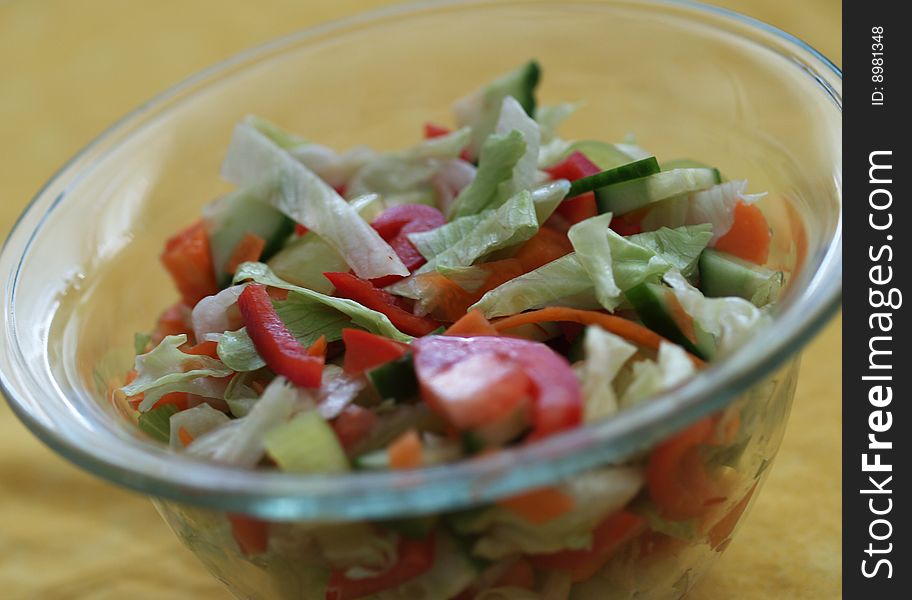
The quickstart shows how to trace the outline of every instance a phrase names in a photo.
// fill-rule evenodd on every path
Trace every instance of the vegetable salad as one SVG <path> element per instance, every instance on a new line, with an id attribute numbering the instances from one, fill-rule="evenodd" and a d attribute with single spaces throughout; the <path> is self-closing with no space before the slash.
<path id="1" fill-rule="evenodd" d="M 768 312 L 783 285 L 784 274 L 766 267 L 772 233 L 745 180 L 728 180 L 715 168 L 693 160 L 661 160 L 636 144 L 562 138 L 555 129 L 578 109 L 578 104 L 537 105 L 540 67 L 533 60 L 454 103 L 455 128 L 426 123 L 423 138 L 404 150 L 381 152 L 363 146 L 339 152 L 253 116 L 237 124 L 220 174 L 237 189 L 207 204 L 200 219 L 168 240 L 160 258 L 182 299 L 163 313 L 151 334 L 136 334 L 136 361 L 120 394 L 145 434 L 189 456 L 237 467 L 303 474 L 422 468 L 534 442 L 610 416 L 674 387 L 738 347 L 769 319 Z M 720 548 L 749 499 L 719 473 L 742 439 L 737 417 L 706 418 L 629 463 L 584 472 L 562 483 L 458 513 L 316 527 L 294 533 L 309 540 L 306 586 L 289 596 L 335 600 L 415 598 L 442 599 L 606 598 L 591 582 L 636 548 L 700 536 Z M 260 563 L 288 548 L 286 528 L 242 515 L 227 515 L 237 553 Z"/>

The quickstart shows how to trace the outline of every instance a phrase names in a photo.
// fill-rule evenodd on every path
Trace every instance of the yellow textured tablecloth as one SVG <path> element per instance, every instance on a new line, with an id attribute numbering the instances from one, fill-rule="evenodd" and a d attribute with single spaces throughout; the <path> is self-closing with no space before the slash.
<path id="1" fill-rule="evenodd" d="M 251 45 L 323 21 L 391 3 L 387 0 L 132 0 L 0 0 L 0 235 L 4 236 L 30 197 L 61 163 L 117 118 L 147 98 L 196 71 Z M 93 478 L 53 454 L 23 429 L 4 402 L 0 402 L 0 599 L 95 599 L 228 598 L 226 593 L 169 532 L 146 499 Z M 767 484 L 749 518 L 719 564 L 690 597 L 695 600 L 837 598 L 840 593 L 840 480 L 841 322 L 833 322 L 807 349 L 793 413 L 780 454 Z M 841 61 L 841 6 L 838 0 L 726 0 L 718 3 L 777 25 L 810 42 L 840 65 Z"/>

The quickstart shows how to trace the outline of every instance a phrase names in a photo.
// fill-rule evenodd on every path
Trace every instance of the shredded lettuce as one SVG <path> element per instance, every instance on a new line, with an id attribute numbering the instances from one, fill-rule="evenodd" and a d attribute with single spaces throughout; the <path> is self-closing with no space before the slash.
<path id="1" fill-rule="evenodd" d="M 676 271 L 668 271 L 663 278 L 671 288 L 684 309 L 707 332 L 713 335 L 716 341 L 718 355 L 725 354 L 736 349 L 749 339 L 755 330 L 770 323 L 771 319 L 767 312 L 758 308 L 748 301 L 737 297 L 707 298 L 697 289 L 691 285 L 682 274 Z"/>
<path id="2" fill-rule="evenodd" d="M 141 413 L 150 410 L 163 395 L 174 392 L 186 392 L 209 398 L 223 398 L 226 382 L 217 379 L 231 375 L 233 371 L 222 362 L 207 356 L 186 354 L 178 348 L 187 343 L 187 335 L 182 334 L 166 337 L 151 351 L 136 357 L 134 365 L 137 375 L 135 380 L 120 389 L 128 397 L 143 393 L 144 397 L 138 408 Z"/>
<path id="3" fill-rule="evenodd" d="M 477 576 L 477 571 L 471 559 L 455 540 L 443 531 L 438 531 L 435 536 L 434 562 L 431 569 L 393 588 L 379 592 L 370 598 L 374 600 L 442 600 L 456 597 L 472 583 Z"/>
<path id="4" fill-rule="evenodd" d="M 335 248 L 360 278 L 374 278 L 389 275 L 408 275 L 408 271 L 391 247 L 358 214 L 336 191 L 282 148 L 245 121 L 237 125 L 221 172 L 228 181 L 240 186 L 252 185 L 271 177 L 278 181 L 278 190 L 269 197 L 270 204 L 294 220 L 314 231 Z"/>
<path id="5" fill-rule="evenodd" d="M 529 190 L 535 185 L 541 134 L 537 123 L 527 115 L 524 109 L 515 98 L 509 96 L 504 98 L 495 131 L 499 134 L 507 134 L 513 131 L 519 131 L 525 144 L 525 149 L 523 154 L 517 161 L 512 170 L 512 174 L 510 179 L 501 184 L 498 195 L 502 198 L 508 198 L 523 190 Z"/>
<path id="6" fill-rule="evenodd" d="M 179 432 L 182 428 L 194 439 L 208 432 L 229 422 L 229 417 L 224 413 L 213 408 L 208 403 L 203 403 L 198 406 L 181 411 L 170 417 L 170 424 L 169 445 L 173 448 L 182 448 L 183 444 L 180 439 Z"/>
<path id="7" fill-rule="evenodd" d="M 273 143 L 286 150 L 310 144 L 307 139 L 288 131 L 272 122 L 262 117 L 254 115 L 249 115 L 246 120 L 248 124 L 255 128 L 261 133 L 270 139 Z"/>
<path id="8" fill-rule="evenodd" d="M 632 379 L 622 395 L 621 404 L 625 408 L 636 404 L 665 390 L 670 389 L 693 375 L 696 371 L 692 362 L 685 351 L 680 346 L 662 341 L 660 345 L 657 361 L 645 360 L 634 363 L 632 369 Z"/>
<path id="9" fill-rule="evenodd" d="M 475 533 L 481 536 L 474 546 L 474 553 L 488 559 L 495 560 L 518 553 L 549 553 L 569 549 L 582 549 L 590 546 L 593 528 L 608 515 L 624 507 L 639 491 L 643 483 L 643 475 L 639 469 L 632 467 L 610 467 L 595 470 L 575 476 L 560 487 L 561 491 L 573 498 L 575 509 L 545 523 L 535 524 L 505 507 L 494 505 L 479 511 L 456 517 L 453 524 L 460 533 Z"/>
<path id="10" fill-rule="evenodd" d="M 513 279 L 489 291 L 469 309 L 479 309 L 488 318 L 516 314 L 526 310 L 556 305 L 590 309 L 599 307 L 599 303 L 595 298 L 594 289 L 591 278 L 575 254 L 571 253 L 534 270 Z"/>
<path id="11" fill-rule="evenodd" d="M 601 419 L 615 413 L 618 409 L 618 404 L 614 381 L 623 366 L 636 353 L 637 348 L 622 338 L 597 326 L 591 326 L 586 329 L 584 341 L 585 361 L 582 370 L 583 377 L 584 421 L 589 422 Z"/>
<path id="12" fill-rule="evenodd" d="M 670 268 L 682 268 L 692 273 L 700 254 L 711 236 L 707 225 L 680 228 L 673 230 L 666 229 L 627 237 L 621 236 L 608 227 L 612 214 L 607 213 L 583 221 L 573 226 L 568 233 L 580 262 L 589 274 L 594 284 L 597 298 L 603 307 L 611 311 L 621 304 L 623 292 L 645 281 L 656 280 Z"/>
<path id="13" fill-rule="evenodd" d="M 570 182 L 564 179 L 560 179 L 540 186 L 532 190 L 532 199 L 535 206 L 536 214 L 539 224 L 543 225 L 556 209 L 567 195 L 570 189 Z"/>
<path id="14" fill-rule="evenodd" d="M 164 443 L 168 443 L 171 435 L 170 430 L 170 417 L 175 414 L 178 410 L 176 406 L 172 404 L 168 404 L 152 409 L 139 415 L 137 423 L 139 429 L 155 440 Z"/>
<path id="15" fill-rule="evenodd" d="M 746 180 L 724 182 L 705 190 L 695 192 L 656 203 L 642 219 L 641 224 L 644 230 L 653 230 L 662 227 L 670 228 L 707 223 L 712 226 L 712 235 L 709 244 L 713 245 L 719 238 L 729 231 L 734 221 L 734 207 L 738 202 L 753 203 L 767 194 L 744 194 L 747 184 Z"/>
<path id="16" fill-rule="evenodd" d="M 312 310 L 313 305 L 323 305 L 347 316 L 353 324 L 366 330 L 398 341 L 409 342 L 412 338 L 394 327 L 386 315 L 363 306 L 352 300 L 334 297 L 296 286 L 276 276 L 266 264 L 255 262 L 249 262 L 241 264 L 235 274 L 235 282 L 250 280 L 269 286 L 287 290 L 293 293 L 288 296 L 292 304 L 283 305 L 288 312 L 279 314 L 290 328 L 295 325 L 293 318 L 299 311 Z M 315 336 L 326 334 L 325 330 Z"/>
<path id="17" fill-rule="evenodd" d="M 514 130 L 507 133 L 490 135 L 481 147 L 476 175 L 473 181 L 463 189 L 453 202 L 448 216 L 450 220 L 479 213 L 494 206 L 498 198 L 499 187 L 503 183 L 510 180 L 518 163 L 525 155 L 527 146 L 522 132 Z"/>
<path id="18" fill-rule="evenodd" d="M 422 255 L 429 260 L 435 257 L 464 239 L 487 217 L 489 213 L 483 213 L 457 218 L 435 229 L 427 231 L 408 234 L 408 239 Z"/>
<path id="19" fill-rule="evenodd" d="M 333 291 L 333 287 L 327 278 L 323 276 L 323 272 L 345 272 L 350 269 L 343 257 L 330 245 L 320 237 L 311 232 L 297 240 L 292 241 L 267 262 L 270 267 L 276 275 L 293 284 L 322 293 L 328 294 Z"/>
<path id="20" fill-rule="evenodd" d="M 358 170 L 376 157 L 376 152 L 365 146 L 357 146 L 341 153 L 320 144 L 307 144 L 288 149 L 289 153 L 305 166 L 334 188 L 345 186 Z"/>
<path id="21" fill-rule="evenodd" d="M 363 377 L 350 375 L 344 372 L 342 368 L 333 364 L 326 364 L 322 376 L 321 386 L 318 391 L 317 401 L 320 414 L 326 419 L 334 419 L 353 401 L 365 386 L 365 381 Z"/>
<path id="22" fill-rule="evenodd" d="M 208 334 L 220 334 L 227 331 L 236 329 L 241 323 L 240 314 L 236 307 L 237 299 L 243 290 L 245 286 L 231 286 L 213 295 L 201 299 L 193 308 L 191 315 L 191 322 L 193 327 L 195 339 L 202 342 Z"/>
<path id="23" fill-rule="evenodd" d="M 293 386 L 282 377 L 277 377 L 267 386 L 258 402 L 254 404 L 247 416 L 234 420 L 199 437 L 187 447 L 187 452 L 192 455 L 210 459 L 215 462 L 253 469 L 265 455 L 264 439 L 269 432 L 286 422 L 300 403 L 301 397 Z"/>
<path id="24" fill-rule="evenodd" d="M 510 586 L 499 586 L 501 587 L 491 588 L 485 590 L 475 596 L 474 600 L 541 600 L 541 595 L 537 592 L 523 588 Z"/>

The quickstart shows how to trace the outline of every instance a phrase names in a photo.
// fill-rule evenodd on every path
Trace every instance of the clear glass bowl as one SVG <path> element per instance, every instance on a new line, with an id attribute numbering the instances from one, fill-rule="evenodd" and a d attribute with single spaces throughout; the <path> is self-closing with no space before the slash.
<path id="1" fill-rule="evenodd" d="M 656 443 L 710 414 L 718 432 L 737 415 L 745 438 L 725 469 L 729 491 L 686 543 L 669 536 L 639 537 L 622 547 L 589 586 L 575 586 L 572 598 L 681 597 L 724 546 L 749 494 L 761 482 L 778 447 L 794 391 L 799 350 L 841 305 L 841 72 L 815 50 L 770 26 L 718 9 L 681 2 L 526 1 L 433 3 L 377 12 L 306 31 L 240 55 L 197 76 L 134 111 L 76 156 L 39 192 L 14 229 L 0 255 L 3 313 L 0 323 L 0 370 L 3 387 L 15 412 L 36 435 L 67 458 L 99 476 L 154 497 L 165 519 L 211 570 L 241 597 L 323 597 L 295 566 L 299 549 L 287 541 L 317 523 L 387 519 L 458 511 L 618 463 L 641 460 Z M 204 203 L 228 189 L 217 174 L 235 122 L 249 112 L 263 115 L 312 139 L 341 149 L 363 143 L 386 149 L 404 147 L 418 137 L 424 121 L 447 122 L 450 100 L 532 56 L 544 67 L 543 103 L 582 99 L 586 105 L 562 130 L 567 138 L 619 140 L 630 134 L 661 158 L 697 157 L 771 195 L 760 204 L 774 230 L 771 263 L 792 272 L 772 327 L 729 358 L 667 394 L 606 420 L 533 445 L 454 465 L 413 471 L 347 476 L 304 476 L 235 470 L 178 456 L 144 439 L 106 397 L 132 364 L 132 332 L 145 330 L 176 295 L 157 259 L 163 240 L 196 217 Z M 233 541 L 224 510 L 273 520 L 271 558 L 245 556 Z"/>

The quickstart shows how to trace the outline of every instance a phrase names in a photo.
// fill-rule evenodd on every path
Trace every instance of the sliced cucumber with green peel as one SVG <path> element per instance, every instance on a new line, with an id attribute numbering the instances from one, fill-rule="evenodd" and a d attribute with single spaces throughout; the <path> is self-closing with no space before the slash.
<path id="1" fill-rule="evenodd" d="M 645 282 L 626 291 L 625 296 L 634 308 L 645 326 L 706 361 L 714 354 L 715 342 L 711 335 L 704 331 L 684 310 L 671 289 L 661 284 Z"/>
<path id="2" fill-rule="evenodd" d="M 534 93 L 540 77 L 540 68 L 537 62 L 533 60 L 491 82 L 484 87 L 457 101 L 453 107 L 459 126 L 471 126 L 472 133 L 468 148 L 470 158 L 474 161 L 485 139 L 495 130 L 504 98 L 511 96 L 517 100 L 529 116 L 534 118 L 536 102 Z"/>
<path id="3" fill-rule="evenodd" d="M 717 250 L 706 248 L 701 255 L 699 261 L 701 288 L 706 297 L 717 297 L 736 296 L 750 301 L 757 306 L 761 307 L 776 300 L 781 289 L 783 281 L 783 273 L 766 268 Z"/>
<path id="4" fill-rule="evenodd" d="M 585 155 L 592 162 L 601 169 L 605 170 L 614 168 L 631 162 L 634 158 L 625 152 L 615 144 L 594 140 L 585 140 L 572 143 L 568 150 L 561 158 L 561 161 L 574 151 L 578 151 Z"/>
<path id="5" fill-rule="evenodd" d="M 221 287 L 230 285 L 233 274 L 228 272 L 227 266 L 237 245 L 247 233 L 255 234 L 266 242 L 260 258 L 263 262 L 281 249 L 284 243 L 294 230 L 294 222 L 276 209 L 260 200 L 272 191 L 263 185 L 249 187 L 224 196 L 207 206 L 204 212 L 209 239 L 216 279 Z"/>
<path id="6" fill-rule="evenodd" d="M 716 184 L 717 173 L 712 169 L 678 169 L 656 173 L 648 176 L 603 187 L 594 192 L 600 213 L 610 212 L 616 215 L 622 215 L 640 209 L 653 203 L 684 194 L 709 188 Z"/>
<path id="7" fill-rule="evenodd" d="M 407 401 L 415 398 L 418 394 L 419 389 L 411 353 L 379 366 L 367 372 L 367 377 L 381 398 L 386 399 L 391 398 L 400 402 Z"/>
<path id="8" fill-rule="evenodd" d="M 570 198 L 611 185 L 641 178 L 660 172 L 659 164 L 655 157 L 651 157 L 631 162 L 573 181 L 566 197 Z"/>
<path id="9" fill-rule="evenodd" d="M 717 178 L 716 184 L 721 183 L 725 180 L 718 169 L 700 161 L 689 159 L 674 159 L 674 160 L 663 162 L 661 165 L 662 171 L 668 171 L 677 169 L 692 168 L 712 169 L 715 173 Z"/>

